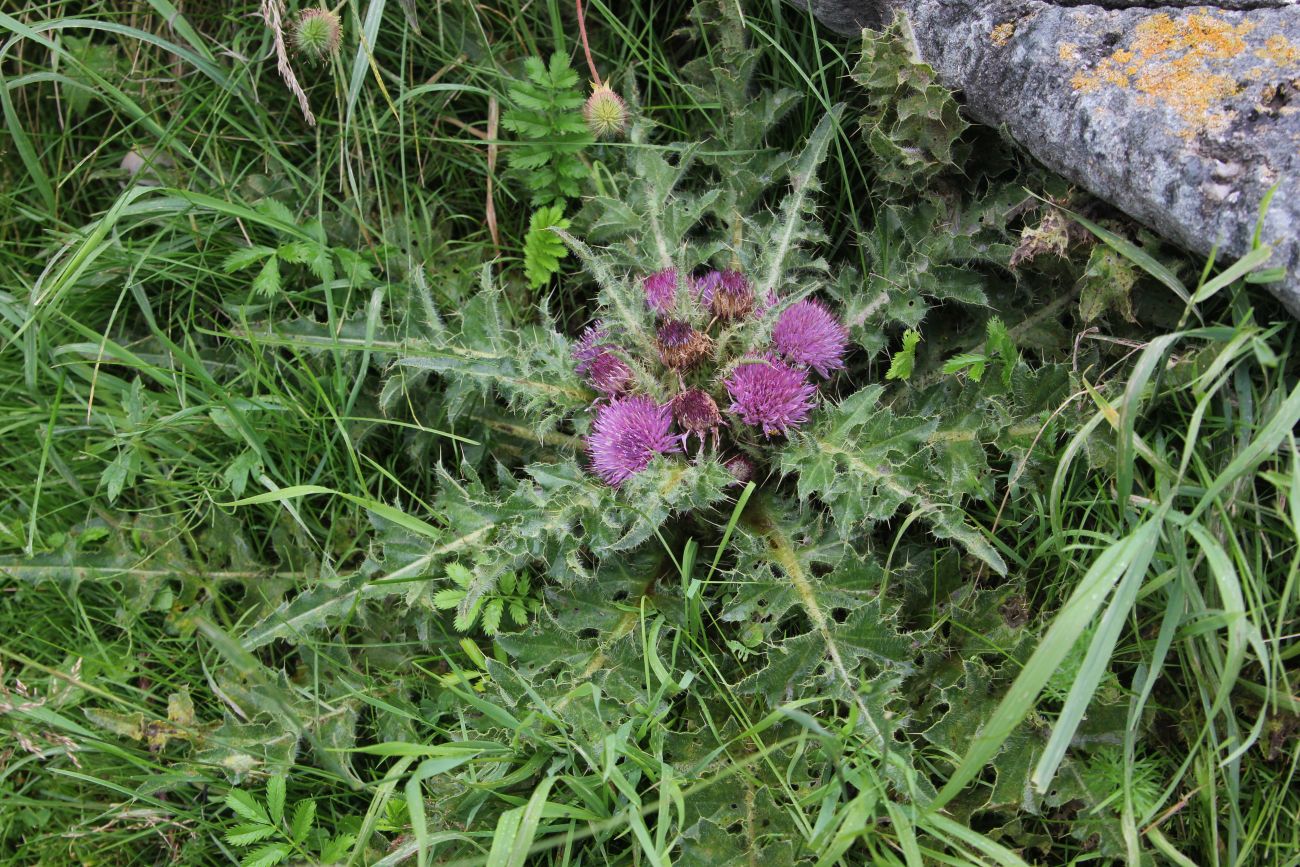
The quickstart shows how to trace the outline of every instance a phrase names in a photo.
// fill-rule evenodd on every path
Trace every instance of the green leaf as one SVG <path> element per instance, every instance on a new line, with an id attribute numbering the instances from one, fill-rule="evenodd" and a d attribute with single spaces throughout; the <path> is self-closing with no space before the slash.
<path id="1" fill-rule="evenodd" d="M 307 838 L 315 821 L 316 811 L 316 802 L 310 798 L 298 802 L 295 807 L 290 827 L 290 837 L 296 845 L 302 845 Z"/>
<path id="2" fill-rule="evenodd" d="M 463 589 L 468 588 L 473 578 L 471 571 L 462 564 L 458 562 L 448 563 L 446 570 L 446 577 L 452 581 L 455 585 Z"/>
<path id="3" fill-rule="evenodd" d="M 276 221 L 290 227 L 296 226 L 297 221 L 288 206 L 278 200 L 268 196 L 261 199 L 254 206 L 258 211 Z"/>
<path id="4" fill-rule="evenodd" d="M 105 485 L 107 497 L 110 503 L 115 502 L 123 490 L 134 481 L 138 466 L 138 453 L 133 443 L 118 450 L 113 461 L 108 464 L 101 473 L 100 482 Z"/>
<path id="5" fill-rule="evenodd" d="M 963 353 L 948 359 L 942 367 L 943 374 L 948 375 L 955 374 L 965 370 L 969 378 L 974 382 L 981 382 L 989 358 L 987 355 L 975 353 Z"/>
<path id="6" fill-rule="evenodd" d="M 460 632 L 467 632 L 472 629 L 478 617 L 482 604 L 481 597 L 470 604 L 464 604 L 471 598 L 467 595 L 458 609 L 452 625 Z"/>
<path id="7" fill-rule="evenodd" d="M 1138 277 L 1133 265 L 1116 251 L 1105 245 L 1098 245 L 1093 248 L 1086 269 L 1078 280 L 1079 298 L 1079 313 L 1085 323 L 1091 323 L 1110 311 L 1118 312 L 1126 322 L 1136 322 L 1131 299 L 1131 291 Z"/>
<path id="8" fill-rule="evenodd" d="M 321 849 L 319 860 L 322 864 L 327 865 L 342 861 L 344 857 L 357 839 L 355 834 L 345 833 L 334 837 Z"/>
<path id="9" fill-rule="evenodd" d="M 967 125 L 951 92 L 940 84 L 933 68 L 918 59 L 913 35 L 906 19 L 901 16 L 883 30 L 863 30 L 862 55 L 850 75 L 866 90 L 868 107 L 860 120 L 868 147 L 876 159 L 872 167 L 881 180 L 905 189 L 922 189 L 938 173 L 956 166 L 961 137 Z"/>
<path id="10" fill-rule="evenodd" d="M 124 74 L 116 45 L 93 42 L 91 37 L 64 36 L 62 42 L 69 61 L 65 68 L 68 81 L 59 81 L 59 93 L 66 103 L 70 114 L 75 117 L 85 114 L 92 99 L 100 96 L 95 79 L 106 79 L 113 82 Z"/>
<path id="11" fill-rule="evenodd" d="M 256 245 L 249 247 L 241 247 L 233 249 L 224 259 L 222 267 L 225 273 L 229 274 L 250 267 L 268 257 L 275 255 L 275 249 L 264 245 Z"/>
<path id="12" fill-rule="evenodd" d="M 563 206 L 556 205 L 538 209 L 532 216 L 524 244 L 524 267 L 531 286 L 536 289 L 548 282 L 553 275 L 559 272 L 560 260 L 569 255 L 569 251 L 559 236 L 554 233 L 550 228 L 569 229 L 569 221 L 563 218 Z"/>
<path id="13" fill-rule="evenodd" d="M 267 781 L 265 794 L 267 809 L 272 820 L 277 824 L 283 819 L 286 794 L 286 782 L 284 776 L 273 776 Z"/>
<path id="14" fill-rule="evenodd" d="M 588 177 L 590 170 L 577 154 L 594 142 L 579 111 L 585 100 L 576 89 L 578 77 L 570 68 L 567 56 L 558 52 L 551 56 L 549 69 L 538 56 L 525 59 L 526 81 L 517 82 L 506 90 L 509 106 L 502 119 L 503 128 L 520 136 L 522 141 L 509 149 L 508 157 L 512 170 L 533 193 L 533 203 L 539 205 L 562 204 L 564 199 L 576 197 L 580 193 L 579 181 Z"/>
<path id="15" fill-rule="evenodd" d="M 812 194 L 820 189 L 817 173 L 826 156 L 832 138 L 837 131 L 845 106 L 841 102 L 827 111 L 809 137 L 791 171 L 791 189 L 782 200 L 777 220 L 762 248 L 754 290 L 758 298 L 765 298 L 792 279 L 797 261 L 793 255 L 801 243 L 823 239 L 821 228 L 812 220 L 813 212 Z"/>
<path id="16" fill-rule="evenodd" d="M 1144 572 L 1153 554 L 1161 525 L 1159 520 L 1149 519 L 1129 535 L 1108 547 L 1088 570 L 1056 617 L 994 713 L 984 725 L 936 798 L 929 806 L 930 811 L 938 811 L 979 774 L 1033 707 L 1038 695 L 1086 628 L 1112 588 L 1126 573 L 1137 574 Z"/>
<path id="17" fill-rule="evenodd" d="M 935 455 L 927 443 L 939 424 L 933 417 L 897 417 L 879 402 L 884 387 L 877 385 L 860 389 L 837 406 L 823 408 L 808 427 L 792 435 L 780 455 L 780 471 L 797 477 L 797 491 L 800 501 L 818 500 L 827 506 L 842 534 L 849 536 L 862 526 L 892 518 L 905 504 L 940 538 L 954 539 L 1002 575 L 1007 564 L 978 529 L 970 525 L 960 510 L 960 498 L 953 494 L 951 480 L 936 470 Z"/>
<path id="18" fill-rule="evenodd" d="M 903 347 L 893 355 L 890 366 L 886 374 L 886 380 L 906 380 L 911 377 L 915 362 L 915 350 L 921 339 L 920 333 L 914 329 L 908 329 L 903 336 Z"/>
<path id="19" fill-rule="evenodd" d="M 448 610 L 456 607 L 466 595 L 464 590 L 444 589 L 435 593 L 432 598 L 432 602 L 435 607 L 440 610 Z"/>
<path id="20" fill-rule="evenodd" d="M 269 256 L 251 285 L 253 292 L 263 298 L 269 298 L 279 294 L 281 287 L 281 281 L 277 256 Z"/>
<path id="21" fill-rule="evenodd" d="M 1011 386 L 1013 373 L 1019 360 L 1019 350 L 1011 336 L 1008 328 L 1001 318 L 995 316 L 990 318 L 986 326 L 986 345 L 989 351 L 1000 359 L 1003 385 L 1007 387 Z"/>
<path id="22" fill-rule="evenodd" d="M 273 843 L 259 848 L 246 855 L 241 862 L 241 867 L 273 867 L 281 862 L 291 853 L 292 849 L 288 843 Z"/>
<path id="23" fill-rule="evenodd" d="M 883 707 L 871 707 L 859 680 L 864 670 L 889 675 L 911 672 L 914 641 L 899 633 L 891 623 L 892 617 L 881 609 L 876 589 L 883 579 L 883 569 L 875 562 L 844 554 L 833 535 L 808 545 L 808 535 L 816 539 L 816 529 L 806 527 L 798 510 L 769 497 L 752 502 L 743 519 L 746 529 L 755 537 L 751 554 L 775 569 L 793 592 L 780 595 L 773 586 L 759 590 L 769 600 L 764 613 L 778 619 L 787 606 L 799 606 L 813 629 L 782 641 L 767 653 L 767 665 L 741 682 L 739 691 L 763 694 L 772 705 L 781 701 L 795 684 L 815 683 L 819 695 L 829 693 L 854 704 L 859 712 L 858 724 L 866 727 L 880 745 L 888 742 L 889 717 Z M 743 619 L 740 612 L 724 615 L 729 619 Z M 816 569 L 834 563 L 830 571 Z"/>
<path id="24" fill-rule="evenodd" d="M 490 636 L 494 636 L 498 633 L 504 609 L 504 600 L 498 596 L 487 601 L 483 607 L 482 614 L 482 626 L 484 633 Z"/>
<path id="25" fill-rule="evenodd" d="M 271 824 L 271 820 L 263 807 L 252 794 L 240 789 L 232 789 L 227 795 L 224 802 L 231 810 L 244 819 L 263 824 Z"/>
<path id="26" fill-rule="evenodd" d="M 229 829 L 224 835 L 226 842 L 233 846 L 240 847 L 245 847 L 261 841 L 276 833 L 276 829 L 273 825 L 253 824 L 242 824 Z"/>
<path id="27" fill-rule="evenodd" d="M 257 473 L 262 464 L 260 455 L 251 448 L 240 453 L 226 468 L 222 473 L 222 477 L 229 487 L 232 494 L 237 497 L 241 497 L 246 489 L 249 477 Z"/>

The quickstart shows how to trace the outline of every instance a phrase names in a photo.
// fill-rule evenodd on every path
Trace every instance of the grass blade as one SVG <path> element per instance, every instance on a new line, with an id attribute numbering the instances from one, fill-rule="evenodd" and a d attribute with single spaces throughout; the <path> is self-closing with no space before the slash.
<path id="1" fill-rule="evenodd" d="M 1006 740 L 1033 708 L 1038 695 L 1086 628 L 1113 586 L 1141 553 L 1152 545 L 1161 525 L 1156 520 L 1150 519 L 1128 536 L 1110 545 L 1093 564 L 1048 629 L 1039 645 L 988 721 L 981 727 L 971 747 L 929 807 L 932 812 L 941 809 L 978 775 L 993 758 Z"/>

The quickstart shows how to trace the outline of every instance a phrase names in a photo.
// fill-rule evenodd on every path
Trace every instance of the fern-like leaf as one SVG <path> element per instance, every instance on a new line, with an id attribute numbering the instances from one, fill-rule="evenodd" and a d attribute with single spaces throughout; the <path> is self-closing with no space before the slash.
<path id="1" fill-rule="evenodd" d="M 558 205 L 540 207 L 532 216 L 524 244 L 524 267 L 531 286 L 535 288 L 545 285 L 560 268 L 560 260 L 568 256 L 568 251 L 563 242 L 551 229 L 556 228 L 563 230 L 569 228 L 570 222 L 563 217 L 563 207 Z"/>
<path id="2" fill-rule="evenodd" d="M 577 155 L 593 142 L 581 115 L 582 97 L 577 89 L 578 77 L 563 54 L 555 53 L 547 66 L 539 57 L 528 57 L 525 62 L 526 79 L 508 88 L 510 107 L 502 119 L 502 127 L 523 139 L 508 151 L 509 163 L 531 192 L 534 205 L 563 204 L 564 199 L 578 197 L 581 188 L 579 182 L 588 176 L 590 170 Z"/>

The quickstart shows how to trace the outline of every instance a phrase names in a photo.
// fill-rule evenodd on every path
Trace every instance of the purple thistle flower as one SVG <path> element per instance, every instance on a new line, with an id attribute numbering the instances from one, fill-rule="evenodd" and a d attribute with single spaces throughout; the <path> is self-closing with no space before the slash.
<path id="1" fill-rule="evenodd" d="M 765 435 L 781 434 L 807 420 L 817 389 L 808 379 L 805 371 L 789 365 L 770 355 L 766 360 L 741 363 L 723 383 L 733 401 L 728 411 L 738 414 L 744 423 L 761 427 Z"/>
<path id="2" fill-rule="evenodd" d="M 593 471 L 610 486 L 617 487 L 633 475 L 644 470 L 656 455 L 679 451 L 678 438 L 671 433 L 672 414 L 670 405 L 659 405 L 649 397 L 637 395 L 617 399 L 597 410 L 587 442 Z"/>
<path id="3" fill-rule="evenodd" d="M 831 371 L 844 367 L 843 358 L 848 340 L 847 331 L 824 305 L 817 301 L 806 299 L 795 303 L 780 314 L 774 327 L 772 337 L 776 349 L 790 362 L 812 368 L 823 378 L 829 377 Z"/>
<path id="4" fill-rule="evenodd" d="M 603 322 L 596 322 L 583 331 L 571 353 L 577 362 L 576 369 L 579 374 L 585 376 L 592 386 L 606 396 L 612 396 L 625 392 L 634 382 L 634 373 L 622 358 L 610 351 L 613 345 L 608 342 L 609 336 Z"/>
<path id="5" fill-rule="evenodd" d="M 677 320 L 669 320 L 659 327 L 657 334 L 657 344 L 661 359 L 665 365 L 679 371 L 684 371 L 693 367 L 712 353 L 713 341 L 708 335 L 694 329 L 688 322 Z"/>
<path id="6" fill-rule="evenodd" d="M 717 270 L 711 270 L 698 277 L 691 278 L 691 289 L 693 297 L 702 305 L 706 307 L 711 307 L 713 298 L 722 278 L 722 272 Z"/>
<path id="7" fill-rule="evenodd" d="M 648 306 L 657 313 L 664 314 L 670 313 L 676 305 L 676 297 L 678 285 L 678 273 L 673 267 L 656 272 L 644 278 L 642 284 Z"/>
<path id="8" fill-rule="evenodd" d="M 672 402 L 673 415 L 679 427 L 688 434 L 695 433 L 702 434 L 714 431 L 721 425 L 722 421 L 717 405 L 711 396 L 702 389 L 692 388 L 678 394 Z"/>
<path id="9" fill-rule="evenodd" d="M 608 338 L 608 333 L 603 322 L 597 321 L 583 331 L 572 351 L 572 356 L 578 363 L 578 370 L 580 374 L 585 372 L 584 366 L 606 350 Z"/>
<path id="10" fill-rule="evenodd" d="M 753 310 L 755 303 L 754 292 L 747 278 L 740 272 L 733 270 L 726 270 L 721 272 L 715 289 L 709 302 L 714 313 L 721 319 L 735 319 L 744 317 Z"/>
<path id="11" fill-rule="evenodd" d="M 584 363 L 585 368 L 584 372 L 591 385 L 606 396 L 613 396 L 627 391 L 634 382 L 634 374 L 630 367 L 618 356 L 610 352 L 603 351 L 590 361 Z"/>

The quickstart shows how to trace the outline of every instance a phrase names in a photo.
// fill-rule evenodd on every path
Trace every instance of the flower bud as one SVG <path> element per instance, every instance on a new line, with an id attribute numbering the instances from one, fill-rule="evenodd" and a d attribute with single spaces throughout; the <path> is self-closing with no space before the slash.
<path id="1" fill-rule="evenodd" d="M 755 302 L 753 289 L 744 275 L 734 269 L 720 272 L 716 287 L 712 293 L 711 306 L 715 315 L 724 320 L 741 318 L 747 315 L 753 310 Z"/>
<path id="2" fill-rule="evenodd" d="M 337 54 L 341 43 L 342 32 L 340 19 L 337 14 L 323 8 L 309 8 L 302 11 L 297 18 L 292 31 L 293 43 L 298 53 L 315 60 L 325 60 Z"/>
<path id="3" fill-rule="evenodd" d="M 659 327 L 657 344 L 660 356 L 665 365 L 680 372 L 689 370 L 711 355 L 713 347 L 712 339 L 705 334 L 692 328 L 689 323 L 678 320 L 670 320 Z"/>
<path id="4" fill-rule="evenodd" d="M 714 431 L 722 424 L 721 415 L 713 398 L 706 392 L 700 389 L 692 388 L 677 395 L 672 402 L 672 408 L 674 419 L 681 430 L 688 434 L 695 433 L 702 434 Z"/>
<path id="5" fill-rule="evenodd" d="M 737 455 L 725 461 L 724 466 L 732 475 L 734 479 L 733 484 L 745 485 L 755 477 L 756 469 L 752 461 L 744 455 Z"/>
<path id="6" fill-rule="evenodd" d="M 622 98 L 606 84 L 595 86 L 583 109 L 585 119 L 592 135 L 598 139 L 621 134 L 626 127 L 628 115 L 626 105 Z"/>

